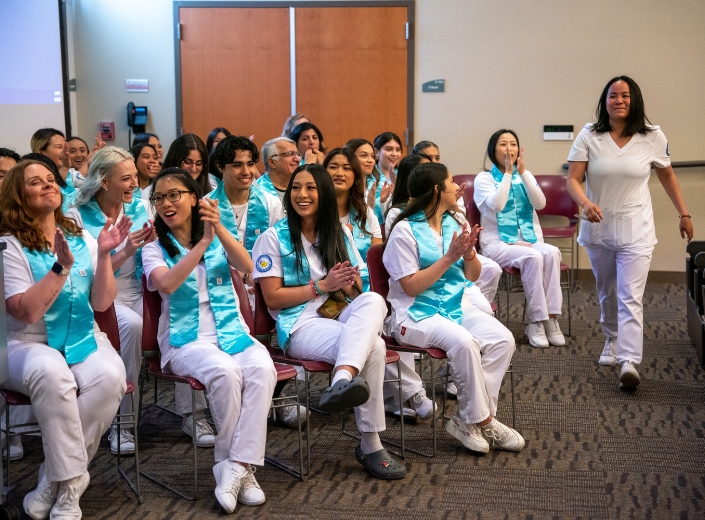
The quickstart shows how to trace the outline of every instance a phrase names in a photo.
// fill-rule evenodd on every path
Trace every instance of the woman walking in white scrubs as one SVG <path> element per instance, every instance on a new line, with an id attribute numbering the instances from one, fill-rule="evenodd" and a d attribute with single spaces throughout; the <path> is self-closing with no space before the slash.
<path id="1" fill-rule="evenodd" d="M 100 150 L 95 154 L 82 185 L 78 191 L 74 207 L 66 215 L 97 239 L 108 219 L 117 224 L 125 219 L 129 220 L 132 231 L 113 252 L 111 259 L 118 290 L 115 302 L 115 308 L 120 338 L 120 355 L 125 366 L 128 380 L 136 383 L 140 372 L 142 356 L 142 266 L 141 249 L 144 244 L 153 239 L 153 231 L 143 199 L 133 196 L 138 186 L 138 173 L 132 155 L 119 147 L 108 147 Z M 121 454 L 135 454 L 134 439 L 128 428 L 121 428 L 120 448 Z M 131 414 L 140 401 L 136 384 L 134 392 L 124 397 L 120 407 L 120 414 Z M 118 452 L 117 430 L 113 428 L 110 433 L 111 452 L 116 456 Z"/>
<path id="2" fill-rule="evenodd" d="M 42 432 L 44 460 L 39 469 L 38 487 L 24 497 L 24 510 L 32 519 L 57 518 L 81 518 L 79 500 L 90 481 L 88 466 L 98 449 L 101 437 L 108 428 L 126 391 L 125 366 L 105 335 L 95 324 L 93 311 L 106 311 L 114 301 L 117 290 L 109 253 L 121 244 L 129 232 L 129 223 L 125 219 L 109 230 L 113 220 L 108 219 L 96 239 L 62 214 L 62 195 L 52 172 L 40 161 L 23 161 L 9 171 L 5 178 L 0 198 L 0 234 L 7 247 L 4 256 L 5 293 L 7 314 L 9 379 L 4 383 L 4 388 L 28 395 Z"/>
<path id="3" fill-rule="evenodd" d="M 643 296 L 653 250 L 656 241 L 652 206 L 648 183 L 652 166 L 678 213 L 681 236 L 690 240 L 694 234 L 692 224 L 671 165 L 666 138 L 658 126 L 651 125 L 646 116 L 641 92 L 635 81 L 624 75 L 610 80 L 602 91 L 597 109 L 597 122 L 586 124 L 577 137 L 568 157 L 569 165 L 568 192 L 582 208 L 587 221 L 582 223 L 578 242 L 587 249 L 595 278 L 601 309 L 601 321 L 606 340 L 599 362 L 603 365 L 621 365 L 620 382 L 623 389 L 634 390 L 641 381 L 636 367 L 641 363 L 643 348 Z M 587 181 L 587 194 L 580 185 L 585 177 Z"/>
<path id="4" fill-rule="evenodd" d="M 252 269 L 252 261 L 246 249 L 221 223 L 218 201 L 201 197 L 200 186 L 186 171 L 179 168 L 166 168 L 155 178 L 151 200 L 157 212 L 154 225 L 159 241 L 145 245 L 142 254 L 148 289 L 159 291 L 163 303 L 157 332 L 162 366 L 177 375 L 196 378 L 205 385 L 211 411 L 217 430 L 214 454 L 216 463 L 213 468 L 216 484 L 215 497 L 227 513 L 233 513 L 238 502 L 251 506 L 264 503 L 265 496 L 255 478 L 253 465 L 264 465 L 267 417 L 276 380 L 276 371 L 266 348 L 249 335 L 249 331 L 242 317 L 231 280 L 230 267 L 246 273 Z"/>
<path id="5" fill-rule="evenodd" d="M 392 307 L 390 329 L 396 340 L 402 344 L 420 347 L 431 345 L 446 352 L 450 363 L 452 378 L 458 389 L 458 414 L 447 423 L 447 431 L 470 450 L 487 453 L 490 448 L 488 437 L 500 448 L 518 452 L 524 445 L 524 440 L 519 433 L 499 422 L 495 417 L 501 382 L 515 349 L 513 334 L 494 318 L 472 307 L 464 307 L 466 281 L 474 281 L 479 277 L 481 265 L 473 248 L 480 230 L 476 225 L 470 232 L 466 222 L 462 227 L 454 217 L 456 185 L 446 167 L 442 164 L 430 163 L 417 166 L 409 177 L 408 188 L 411 201 L 395 221 L 383 257 L 383 262 L 390 275 L 388 299 Z M 421 381 L 414 369 L 404 365 L 404 389 L 407 393 L 420 391 Z"/>
<path id="6" fill-rule="evenodd" d="M 561 254 L 558 248 L 544 242 L 536 209 L 543 209 L 546 204 L 545 196 L 532 174 L 524 167 L 524 149 L 519 147 L 519 139 L 512 130 L 503 129 L 494 133 L 489 140 L 486 155 L 492 161 L 492 170 L 478 174 L 475 180 L 474 200 L 481 213 L 481 220 L 484 230 L 480 237 L 482 252 L 501 266 L 519 268 L 526 298 L 529 323 L 525 330 L 530 344 L 535 347 L 564 346 L 565 340 L 555 316 L 560 315 L 563 300 L 560 283 L 560 268 Z"/>
<path id="7" fill-rule="evenodd" d="M 284 206 L 288 216 L 260 235 L 254 247 L 255 269 L 252 276 L 259 282 L 270 313 L 277 321 L 277 336 L 280 347 L 292 358 L 324 361 L 335 367 L 331 386 L 321 395 L 320 406 L 323 411 L 331 413 L 354 407 L 357 425 L 361 435 L 361 443 L 355 450 L 355 458 L 375 478 L 388 480 L 405 478 L 407 468 L 391 457 L 382 445 L 378 434 L 386 428 L 382 393 L 386 359 L 386 346 L 380 335 L 387 309 L 384 299 L 376 293 L 363 292 L 359 271 L 364 265 L 348 228 L 340 224 L 334 184 L 327 170 L 318 164 L 306 164 L 294 170 L 284 197 Z"/>

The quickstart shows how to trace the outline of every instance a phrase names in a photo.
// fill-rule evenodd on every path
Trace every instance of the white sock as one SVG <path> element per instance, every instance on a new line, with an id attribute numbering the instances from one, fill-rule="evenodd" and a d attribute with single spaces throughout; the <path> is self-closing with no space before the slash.
<path id="1" fill-rule="evenodd" d="M 361 432 L 361 449 L 363 454 L 370 454 L 383 449 L 381 441 L 377 432 Z"/>
<path id="2" fill-rule="evenodd" d="M 351 373 L 347 370 L 346 369 L 342 369 L 335 372 L 331 385 L 332 386 L 342 379 L 344 379 L 348 381 L 351 381 L 353 377 Z"/>

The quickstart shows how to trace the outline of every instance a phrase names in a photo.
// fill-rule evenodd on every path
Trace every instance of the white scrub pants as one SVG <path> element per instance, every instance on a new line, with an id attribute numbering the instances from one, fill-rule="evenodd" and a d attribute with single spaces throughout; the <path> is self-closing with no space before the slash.
<path id="1" fill-rule="evenodd" d="M 344 309 L 336 320 L 317 317 L 308 319 L 291 334 L 286 354 L 295 359 L 306 359 L 326 362 L 335 366 L 350 365 L 359 370 L 359 376 L 366 380 L 370 388 L 370 398 L 366 403 L 354 409 L 359 432 L 383 432 L 386 427 L 383 397 L 383 384 L 386 361 L 386 348 L 384 340 L 380 336 L 387 309 L 384 299 L 379 294 L 368 292 L 360 295 Z"/>
<path id="2" fill-rule="evenodd" d="M 527 315 L 530 322 L 536 322 L 548 320 L 550 314 L 562 314 L 562 293 L 560 285 L 560 272 L 561 252 L 557 247 L 543 242 L 537 242 L 530 247 L 510 244 L 500 241 L 494 241 L 484 247 L 483 252 L 502 267 L 512 267 L 519 268 L 527 302 Z"/>
<path id="3" fill-rule="evenodd" d="M 654 246 L 636 247 L 618 251 L 597 247 L 586 247 L 596 281 L 596 287 L 600 301 L 602 330 L 607 338 L 617 338 L 616 349 L 616 357 L 619 365 L 628 360 L 638 365 L 642 361 L 643 347 L 643 297 Z"/>
<path id="4" fill-rule="evenodd" d="M 96 332 L 95 337 L 98 349 L 81 362 L 68 365 L 62 353 L 42 343 L 14 340 L 8 342 L 9 379 L 3 384 L 4 388 L 28 395 L 32 402 L 32 407 L 42 432 L 43 449 L 45 457 L 45 474 L 49 481 L 60 482 L 82 475 L 98 449 L 101 437 L 111 424 L 126 390 L 126 375 L 123 363 L 105 334 Z"/>
<path id="5" fill-rule="evenodd" d="M 462 324 L 457 324 L 438 314 L 415 323 L 410 317 L 394 326 L 394 337 L 401 344 L 419 347 L 438 348 L 446 352 L 451 366 L 451 376 L 458 389 L 458 401 L 460 418 L 467 423 L 478 423 L 496 414 L 498 398 L 503 377 L 508 367 L 515 349 L 515 341 L 510 331 L 494 318 L 473 308 L 472 311 L 464 310 Z M 422 381 L 415 371 L 412 357 L 410 365 L 406 360 L 402 363 L 403 399 L 407 400 L 416 393 L 422 390 Z M 398 388 L 395 383 L 387 383 L 393 395 L 398 395 Z M 396 377 L 396 369 L 392 376 Z"/>
<path id="6" fill-rule="evenodd" d="M 142 358 L 142 330 L 143 322 L 142 318 L 143 306 L 143 301 L 141 297 L 133 302 L 122 302 L 116 299 L 115 307 L 120 339 L 120 356 L 124 364 L 128 382 L 133 382 L 134 390 L 131 395 L 125 395 L 120 405 L 120 414 L 130 414 L 137 409 L 139 401 L 139 386 L 138 381 Z"/>
<path id="7" fill-rule="evenodd" d="M 488 302 L 493 302 L 497 292 L 498 285 L 502 275 L 502 268 L 493 260 L 485 256 L 478 254 L 477 257 L 481 264 L 481 273 L 479 278 L 473 285 L 477 286 Z"/>
<path id="8" fill-rule="evenodd" d="M 254 344 L 242 352 L 235 354 L 228 354 L 219 349 L 217 345 L 198 340 L 178 349 L 166 365 L 173 374 L 199 379 L 206 388 L 212 416 L 217 430 L 214 453 L 216 463 L 227 460 L 257 465 L 264 465 L 267 423 L 276 377 L 276 372 L 272 359 L 264 346 L 255 340 Z"/>

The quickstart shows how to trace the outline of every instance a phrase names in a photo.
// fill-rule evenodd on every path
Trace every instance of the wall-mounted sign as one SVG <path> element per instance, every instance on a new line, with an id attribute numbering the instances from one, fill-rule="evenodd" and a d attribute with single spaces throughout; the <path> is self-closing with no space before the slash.
<path id="1" fill-rule="evenodd" d="M 422 84 L 422 92 L 426 92 L 443 93 L 445 90 L 445 79 L 438 79 L 436 80 L 432 80 Z"/>
<path id="2" fill-rule="evenodd" d="M 573 125 L 544 125 L 543 130 L 543 140 L 574 140 L 574 129 Z"/>
<path id="3" fill-rule="evenodd" d="M 144 79 L 126 79 L 126 92 L 141 93 L 149 93 L 149 84 L 148 80 Z"/>

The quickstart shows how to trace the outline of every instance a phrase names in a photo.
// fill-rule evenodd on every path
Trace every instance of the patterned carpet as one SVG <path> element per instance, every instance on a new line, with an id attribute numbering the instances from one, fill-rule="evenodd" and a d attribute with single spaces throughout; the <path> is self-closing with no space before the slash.
<path id="1" fill-rule="evenodd" d="M 407 454 L 406 462 L 409 473 L 405 480 L 388 483 L 370 478 L 352 456 L 356 441 L 341 434 L 341 416 L 312 415 L 312 473 L 303 483 L 267 464 L 256 473 L 268 501 L 258 508 L 238 507 L 237 516 L 273 519 L 329 519 L 342 520 L 393 519 L 546 519 L 550 518 L 637 519 L 705 519 L 705 374 L 686 335 L 685 290 L 677 285 L 648 284 L 645 299 L 645 351 L 640 370 L 642 384 L 634 395 L 618 390 L 618 370 L 596 364 L 604 342 L 599 325 L 599 307 L 592 285 L 573 294 L 572 336 L 565 348 L 536 349 L 528 346 L 521 321 L 523 296 L 512 295 L 510 326 L 519 344 L 514 358 L 517 429 L 526 437 L 526 446 L 519 454 L 494 450 L 483 456 L 468 452 L 439 425 L 436 458 Z M 187 502 L 142 478 L 144 502 L 141 506 L 117 472 L 106 439 L 90 467 L 92 482 L 80 501 L 85 519 L 206 519 L 224 516 L 213 494 L 212 449 L 199 449 L 199 501 Z M 140 442 L 142 468 L 188 491 L 192 490 L 192 450 L 189 438 L 180 431 L 180 420 L 152 406 L 145 407 Z M 25 458 L 13 464 L 14 489 L 9 500 L 21 508 L 22 497 L 36 485 L 36 473 L 43 456 L 39 438 L 25 438 Z M 268 454 L 296 462 L 296 434 L 273 422 L 268 432 Z M 430 420 L 407 426 L 407 444 L 418 449 L 431 449 Z M 511 425 L 510 375 L 505 376 L 498 418 Z M 386 438 L 399 440 L 399 422 L 389 417 Z M 160 386 L 160 404 L 173 405 L 173 388 Z M 153 385 L 144 400 L 149 406 L 153 401 Z M 449 400 L 447 413 L 455 413 L 456 402 Z"/>

